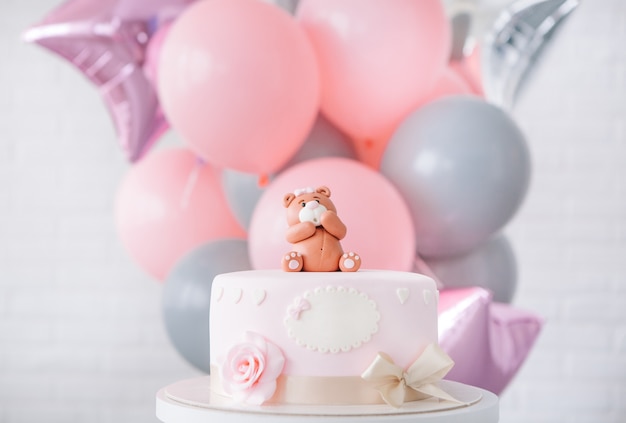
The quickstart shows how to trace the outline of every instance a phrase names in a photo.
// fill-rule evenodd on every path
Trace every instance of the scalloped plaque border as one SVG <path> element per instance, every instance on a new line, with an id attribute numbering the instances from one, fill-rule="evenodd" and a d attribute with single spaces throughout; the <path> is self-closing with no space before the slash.
<path id="1" fill-rule="evenodd" d="M 336 354 L 358 348 L 363 344 L 369 342 L 371 338 L 379 329 L 380 314 L 376 302 L 357 289 L 331 285 L 306 291 L 300 296 L 296 297 L 288 307 L 284 321 L 288 335 L 292 339 L 299 345 L 313 351 Z M 349 324 L 342 330 L 335 317 L 343 315 L 359 324 Z M 329 337 L 328 333 L 335 334 Z"/>

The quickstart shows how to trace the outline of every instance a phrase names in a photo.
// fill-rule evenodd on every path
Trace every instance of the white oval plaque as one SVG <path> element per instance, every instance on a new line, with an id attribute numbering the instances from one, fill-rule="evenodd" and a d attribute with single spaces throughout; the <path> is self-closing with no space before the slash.
<path id="1" fill-rule="evenodd" d="M 289 335 L 299 345 L 311 350 L 323 353 L 333 353 L 346 352 L 359 347 L 370 340 L 372 335 L 377 332 L 380 318 L 376 303 L 365 294 L 353 288 L 348 288 L 337 286 L 324 287 L 305 292 L 301 297 L 296 297 L 289 307 L 284 322 Z"/>

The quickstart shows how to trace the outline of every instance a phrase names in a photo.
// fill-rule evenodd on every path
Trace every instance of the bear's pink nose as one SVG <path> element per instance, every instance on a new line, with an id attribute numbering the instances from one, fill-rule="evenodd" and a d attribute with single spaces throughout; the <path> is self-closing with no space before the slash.
<path id="1" fill-rule="evenodd" d="M 316 201 L 310 201 L 306 203 L 306 208 L 311 209 L 316 209 L 319 205 L 320 204 Z"/>

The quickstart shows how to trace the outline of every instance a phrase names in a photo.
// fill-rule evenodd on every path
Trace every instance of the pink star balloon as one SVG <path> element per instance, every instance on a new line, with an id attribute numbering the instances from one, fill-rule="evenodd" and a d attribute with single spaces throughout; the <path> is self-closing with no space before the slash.
<path id="1" fill-rule="evenodd" d="M 455 361 L 455 365 L 445 378 L 482 388 L 500 395 L 510 383 L 527 358 L 542 329 L 543 319 L 535 314 L 507 304 L 493 302 L 491 291 L 478 287 L 441 290 L 438 307 L 439 327 L 439 343 L 443 350 Z"/>
<path id="2" fill-rule="evenodd" d="M 135 161 L 141 158 L 168 127 L 167 123 L 162 113 L 156 91 L 143 69 L 147 49 L 152 36 L 161 26 L 175 18 L 192 0 L 152 0 L 147 2 L 135 0 L 69 0 L 45 16 L 43 21 L 29 28 L 24 35 L 25 41 L 36 43 L 66 59 L 83 73 L 99 90 L 113 120 L 120 144 L 130 161 Z"/>

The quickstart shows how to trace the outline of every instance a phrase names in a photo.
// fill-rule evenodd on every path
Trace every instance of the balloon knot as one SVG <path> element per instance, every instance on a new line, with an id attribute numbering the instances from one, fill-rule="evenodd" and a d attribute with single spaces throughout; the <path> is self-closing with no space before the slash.
<path id="1" fill-rule="evenodd" d="M 259 187 L 259 188 L 263 188 L 267 186 L 269 182 L 269 176 L 266 174 L 263 174 L 259 175 L 257 183 Z"/>

